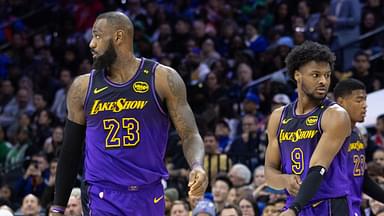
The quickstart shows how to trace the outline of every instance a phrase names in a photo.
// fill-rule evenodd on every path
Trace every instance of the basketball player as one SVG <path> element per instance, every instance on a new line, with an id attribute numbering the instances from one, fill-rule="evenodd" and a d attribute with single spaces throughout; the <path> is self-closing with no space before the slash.
<path id="1" fill-rule="evenodd" d="M 326 98 L 330 84 L 330 79 L 334 63 L 334 56 L 327 46 L 308 41 L 294 48 L 287 56 L 286 63 L 290 76 L 297 83 L 298 99 L 294 102 L 276 110 L 272 113 L 268 127 L 268 135 L 269 143 L 266 154 L 265 170 L 267 185 L 279 189 L 286 189 L 288 193 L 287 208 L 281 215 L 349 215 L 349 209 L 346 197 L 348 191 L 346 166 L 347 158 L 347 143 L 344 144 L 351 131 L 350 122 L 348 114 L 343 108 Z"/>
<path id="2" fill-rule="evenodd" d="M 366 170 L 365 151 L 366 144 L 364 143 L 363 138 L 355 124 L 358 122 L 363 122 L 364 120 L 367 107 L 366 100 L 367 97 L 365 85 L 361 82 L 355 79 L 349 79 L 338 82 L 334 89 L 334 94 L 336 102 L 342 106 L 349 114 L 351 122 L 352 130 L 350 137 L 348 149 L 348 169 L 350 184 L 350 189 L 351 215 L 356 216 L 360 216 L 361 214 L 360 207 L 362 199 L 362 193 L 363 191 L 374 199 L 383 203 L 384 203 L 384 190 L 371 179 L 365 171 Z"/>
<path id="3" fill-rule="evenodd" d="M 62 215 L 75 179 L 78 165 L 82 156 L 83 142 L 85 137 L 84 156 L 84 175 L 85 185 L 83 189 L 82 201 L 85 215 L 133 215 L 137 216 L 158 215 L 164 215 L 164 193 L 161 179 L 166 179 L 168 175 L 164 162 L 164 158 L 171 119 L 181 138 L 185 156 L 191 168 L 189 179 L 189 197 L 193 200 L 201 198 L 207 186 L 207 176 L 203 168 L 204 146 L 197 129 L 193 114 L 187 102 L 185 85 L 176 71 L 170 68 L 148 59 L 134 57 L 133 40 L 134 32 L 133 25 L 127 16 L 119 12 L 107 12 L 98 16 L 92 30 L 92 39 L 89 45 L 94 59 L 94 70 L 89 74 L 79 76 L 73 83 L 68 93 L 67 101 L 68 113 L 64 136 L 64 141 L 57 172 L 54 205 L 51 209 L 52 215 Z"/>

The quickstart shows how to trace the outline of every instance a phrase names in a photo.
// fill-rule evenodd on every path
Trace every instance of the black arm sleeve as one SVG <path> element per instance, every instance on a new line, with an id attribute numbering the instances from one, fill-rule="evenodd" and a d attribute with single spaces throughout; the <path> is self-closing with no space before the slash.
<path id="1" fill-rule="evenodd" d="M 306 177 L 303 182 L 295 199 L 289 208 L 293 209 L 296 213 L 297 214 L 309 201 L 316 193 L 318 190 L 325 174 L 326 170 L 324 167 L 320 166 L 315 166 L 310 168 Z"/>
<path id="2" fill-rule="evenodd" d="M 67 119 L 64 130 L 63 146 L 60 154 L 58 163 L 55 186 L 54 205 L 63 206 L 63 207 L 67 206 L 67 203 L 72 189 L 74 185 L 79 165 L 81 160 L 82 154 L 83 145 L 85 136 L 85 126 L 78 124 Z"/>
<path id="3" fill-rule="evenodd" d="M 374 199 L 382 203 L 384 203 L 384 192 L 383 188 L 382 188 L 368 176 L 367 172 L 366 171 L 364 175 L 363 188 L 363 192 L 365 193 Z"/>

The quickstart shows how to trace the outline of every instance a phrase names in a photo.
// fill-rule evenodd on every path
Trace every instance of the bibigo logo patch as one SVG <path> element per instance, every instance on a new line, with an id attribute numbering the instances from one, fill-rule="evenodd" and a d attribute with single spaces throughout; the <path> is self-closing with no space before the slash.
<path id="1" fill-rule="evenodd" d="M 134 83 L 133 86 L 133 90 L 138 93 L 145 93 L 149 91 L 149 87 L 148 83 L 140 81 L 138 81 Z"/>
<path id="2" fill-rule="evenodd" d="M 306 120 L 306 125 L 308 126 L 312 126 L 316 124 L 318 120 L 318 116 L 309 116 Z"/>

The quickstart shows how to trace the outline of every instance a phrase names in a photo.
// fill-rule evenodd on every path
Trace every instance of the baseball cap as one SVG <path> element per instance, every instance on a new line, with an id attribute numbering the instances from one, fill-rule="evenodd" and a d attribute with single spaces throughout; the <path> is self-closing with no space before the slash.
<path id="1" fill-rule="evenodd" d="M 255 103 L 258 104 L 259 104 L 260 100 L 260 98 L 254 93 L 250 91 L 249 90 L 244 99 Z"/>
<path id="2" fill-rule="evenodd" d="M 208 200 L 201 200 L 203 201 L 199 201 L 196 206 L 193 210 L 192 212 L 192 216 L 196 216 L 200 213 L 204 213 L 209 215 L 210 216 L 216 216 L 215 207 L 213 203 Z"/>
<path id="3" fill-rule="evenodd" d="M 291 102 L 288 96 L 285 94 L 279 93 L 281 94 L 277 94 L 274 96 L 272 101 L 277 104 L 283 104 L 285 105 L 290 103 Z"/>
<path id="4" fill-rule="evenodd" d="M 284 45 L 290 48 L 293 48 L 294 44 L 292 38 L 287 36 L 286 36 L 279 38 L 277 42 L 278 47 L 279 46 L 283 46 Z"/>

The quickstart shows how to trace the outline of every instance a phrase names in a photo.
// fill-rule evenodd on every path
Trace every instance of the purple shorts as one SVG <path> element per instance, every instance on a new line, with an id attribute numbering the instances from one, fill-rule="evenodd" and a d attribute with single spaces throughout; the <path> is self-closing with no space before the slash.
<path id="1" fill-rule="evenodd" d="M 122 216 L 126 215 L 145 216 L 154 215 L 152 216 L 160 215 L 164 216 L 165 209 L 164 192 L 162 184 L 159 182 L 143 187 L 132 186 L 128 188 L 113 188 L 96 185 L 84 184 L 82 192 L 82 200 L 84 216 Z"/>
<path id="2" fill-rule="evenodd" d="M 347 199 L 346 197 L 339 197 L 341 198 L 336 198 L 324 200 L 321 201 L 313 204 L 304 208 L 300 211 L 299 216 L 350 216 L 351 214 L 350 208 L 351 210 L 350 204 Z"/>

